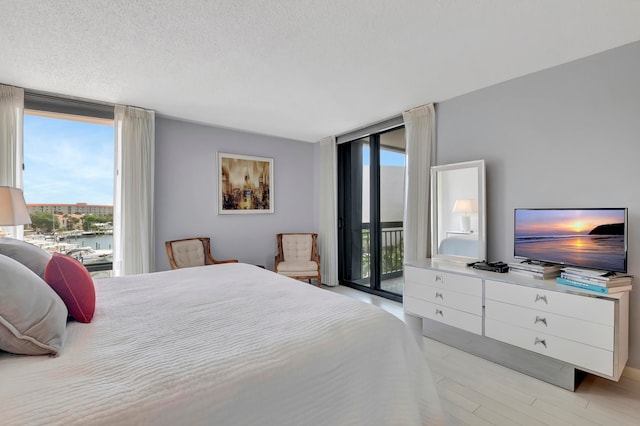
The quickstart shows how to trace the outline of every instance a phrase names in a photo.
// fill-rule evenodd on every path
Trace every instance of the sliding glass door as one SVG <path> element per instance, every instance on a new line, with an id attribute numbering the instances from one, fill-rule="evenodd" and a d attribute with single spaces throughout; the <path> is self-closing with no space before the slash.
<path id="1" fill-rule="evenodd" d="M 374 134 L 355 140 L 340 144 L 338 150 L 339 174 L 339 278 L 341 284 L 349 286 L 397 300 L 401 300 L 402 291 L 403 239 L 402 231 L 405 158 L 404 128 L 399 128 L 387 132 Z"/>

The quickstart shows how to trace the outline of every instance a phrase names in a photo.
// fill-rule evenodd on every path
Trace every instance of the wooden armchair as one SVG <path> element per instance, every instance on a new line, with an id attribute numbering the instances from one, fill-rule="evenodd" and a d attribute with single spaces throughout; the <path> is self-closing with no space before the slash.
<path id="1" fill-rule="evenodd" d="M 321 287 L 320 258 L 317 247 L 317 233 L 281 233 L 277 235 L 277 254 L 274 261 L 274 268 L 275 272 L 296 279 L 307 279 L 311 284 L 311 279 L 317 279 L 317 287 Z"/>
<path id="2" fill-rule="evenodd" d="M 211 255 L 210 248 L 210 238 L 204 237 L 167 241 L 166 240 L 165 245 L 170 264 L 172 269 L 226 263 L 235 263 L 239 261 L 234 259 L 226 260 L 217 260 Z"/>

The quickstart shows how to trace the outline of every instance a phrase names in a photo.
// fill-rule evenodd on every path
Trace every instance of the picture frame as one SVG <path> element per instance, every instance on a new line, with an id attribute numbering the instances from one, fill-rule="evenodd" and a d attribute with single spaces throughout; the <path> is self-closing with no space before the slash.
<path id="1" fill-rule="evenodd" d="M 262 157 L 218 152 L 218 214 L 263 214 L 274 213 L 273 159 Z"/>

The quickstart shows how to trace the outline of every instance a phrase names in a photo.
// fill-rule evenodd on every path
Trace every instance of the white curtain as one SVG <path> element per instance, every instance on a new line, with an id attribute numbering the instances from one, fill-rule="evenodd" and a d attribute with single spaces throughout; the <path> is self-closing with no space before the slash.
<path id="1" fill-rule="evenodd" d="M 320 175 L 320 212 L 319 235 L 319 248 L 321 259 L 321 273 L 324 285 L 333 286 L 338 286 L 337 228 L 337 147 L 335 137 L 330 137 L 323 139 L 320 143 L 320 162 L 321 166 Z"/>
<path id="2" fill-rule="evenodd" d="M 115 109 L 114 123 L 115 129 L 115 174 L 114 197 L 114 242 L 113 272 L 115 276 L 128 275 L 151 272 L 155 271 L 154 210 L 155 112 L 132 107 L 117 105 Z"/>
<path id="3" fill-rule="evenodd" d="M 23 124 L 24 102 L 24 90 L 21 88 L 3 85 L 0 85 L 0 185 L 23 188 Z M 23 239 L 23 225 L 19 226 L 14 226 L 0 227 L 5 232 L 14 238 Z"/>
<path id="4" fill-rule="evenodd" d="M 430 242 L 430 168 L 435 158 L 435 110 L 432 103 L 403 113 L 406 139 L 406 178 L 405 191 L 404 234 L 404 261 L 412 261 L 431 257 Z"/>

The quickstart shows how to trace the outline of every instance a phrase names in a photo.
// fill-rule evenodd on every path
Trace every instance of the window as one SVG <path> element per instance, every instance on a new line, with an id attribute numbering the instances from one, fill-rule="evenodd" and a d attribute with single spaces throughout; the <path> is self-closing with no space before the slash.
<path id="1" fill-rule="evenodd" d="M 113 232 L 114 134 L 113 108 L 105 108 L 103 113 L 87 115 L 77 114 L 88 109 L 77 101 L 38 96 L 30 98 L 25 94 L 24 139 L 24 195 L 33 223 L 25 228 L 25 240 L 40 246 L 48 251 L 65 253 L 81 261 L 93 275 L 108 276 L 112 266 Z M 46 109 L 33 109 L 43 105 Z"/>
<path id="2" fill-rule="evenodd" d="M 339 145 L 338 154 L 339 176 L 339 279 L 341 284 L 349 286 L 396 300 L 401 300 L 403 289 L 402 273 L 403 265 L 403 225 L 404 205 L 405 137 L 404 126 L 392 130 L 377 132 Z"/>

